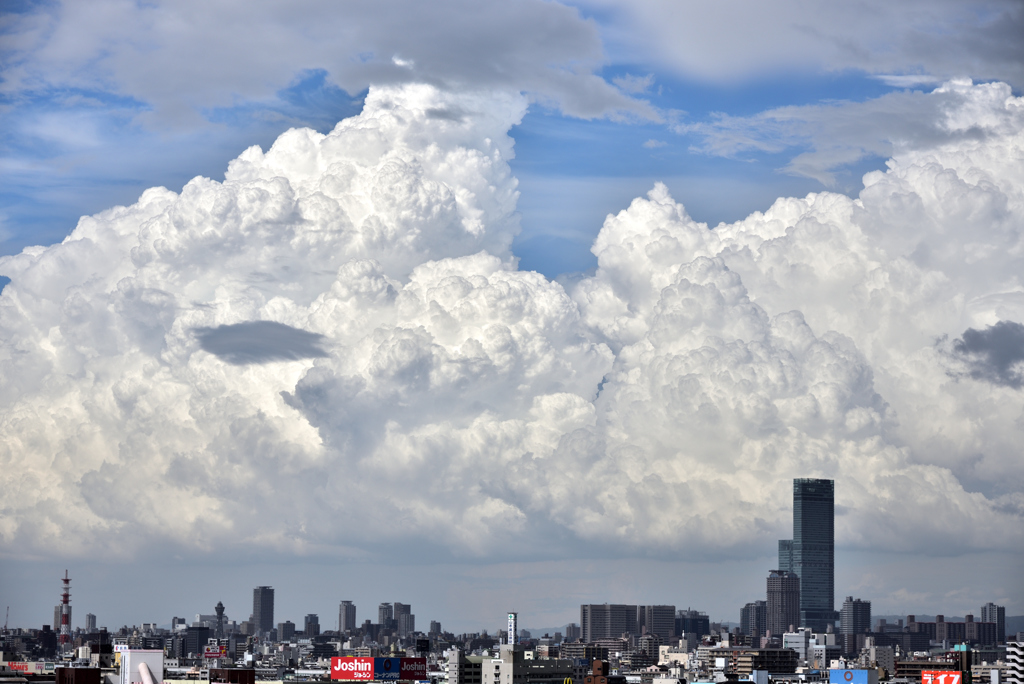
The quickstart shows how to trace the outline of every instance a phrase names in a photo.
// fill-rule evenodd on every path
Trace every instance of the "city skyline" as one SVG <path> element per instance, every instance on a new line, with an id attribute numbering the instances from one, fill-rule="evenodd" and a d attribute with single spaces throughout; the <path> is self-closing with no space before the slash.
<path id="1" fill-rule="evenodd" d="M 796 478 L 792 482 L 792 539 L 778 541 L 777 569 L 768 570 L 766 598 L 741 605 L 738 622 L 730 616 L 716 617 L 711 621 L 737 625 L 748 635 L 753 628 L 763 637 L 766 632 L 777 635 L 790 626 L 807 627 L 821 633 L 832 627 L 838 632 L 855 634 L 872 622 L 871 600 L 846 598 L 842 611 L 836 609 L 835 588 L 834 507 L 835 481 L 823 479 Z M 610 604 L 607 600 L 600 604 L 581 604 L 578 624 L 584 642 L 611 637 L 618 633 L 640 631 L 641 627 L 658 634 L 665 630 L 663 613 L 668 610 L 674 614 L 675 606 L 654 604 Z M 251 619 L 257 634 L 267 634 L 287 621 L 293 631 L 302 623 L 308 629 L 310 619 L 330 612 L 305 613 L 302 621 L 279 620 L 275 614 L 276 589 L 270 585 L 258 585 L 252 591 L 252 610 L 248 617 L 227 611 L 235 623 Z M 395 630 L 398 635 L 404 636 L 414 630 L 410 604 L 399 601 L 379 602 L 376 608 L 376 621 L 366 617 L 371 611 L 358 612 L 359 601 L 343 598 L 337 602 L 339 628 L 347 605 L 356 627 L 366 620 Z M 1006 608 L 988 601 L 977 611 L 963 611 L 981 621 L 1003 622 Z M 911 615 L 922 611 L 893 611 L 881 615 L 898 616 Z M 62 597 L 67 603 L 69 582 L 66 571 L 62 583 L 65 588 Z M 811 588 L 812 601 L 803 600 L 805 584 Z M 62 608 L 58 604 L 54 609 L 54 622 L 58 623 Z M 810 582 L 802 581 L 796 571 L 799 567 Z M 225 606 L 218 600 L 216 610 L 225 613 Z M 87 616 L 96 625 L 96 615 L 90 612 Z M 713 603 L 706 594 L 701 597 L 705 603 Z M 852 604 L 857 612 L 847 614 Z M 796 598 L 788 597 L 791 590 Z M 482 630 L 493 630 L 485 625 Z"/>
<path id="2" fill-rule="evenodd" d="M 73 617 L 160 619 L 190 601 L 240 615 L 253 587 L 275 587 L 274 613 L 298 624 L 311 612 L 331 626 L 339 600 L 400 599 L 418 607 L 395 628 L 408 631 L 433 620 L 480 629 L 479 616 L 518 611 L 524 623 L 557 624 L 588 603 L 692 606 L 733 622 L 747 603 L 758 625 L 767 573 L 789 562 L 801 577 L 804 613 L 837 611 L 836 597 L 862 597 L 880 614 L 967 613 L 988 602 L 1024 613 L 1024 134 L 1024 5 L 1016 0 L 751 5 L 745 0 L 304 1 L 284 8 L 266 0 L 103 2 L 6 2 L 0 100 L 0 603 L 16 621 L 51 619 L 54 569 L 74 576 Z M 794 528 L 793 480 L 834 481 L 828 543 L 813 542 L 816 513 Z"/>
<path id="3" fill-rule="evenodd" d="M 574 621 L 542 627 L 518 624 L 518 612 L 507 612 L 507 619 L 495 630 L 493 625 L 475 629 L 442 629 L 447 633 L 487 633 L 496 637 L 502 635 L 515 624 L 517 630 L 531 632 L 531 637 L 550 636 L 556 631 L 566 636 L 565 628 L 576 631 L 581 642 L 588 643 L 617 638 L 622 634 L 653 634 L 665 641 L 689 631 L 707 633 L 708 626 L 722 625 L 722 630 L 750 635 L 748 627 L 756 622 L 768 628 L 758 633 L 778 636 L 785 631 L 814 630 L 811 626 L 792 623 L 787 628 L 771 629 L 766 609 L 771 600 L 772 580 L 779 571 L 769 573 L 768 600 L 749 602 L 739 609 L 740 620 L 718 619 L 693 606 L 618 604 L 608 603 L 580 605 Z M 115 632 L 127 628 L 174 630 L 175 626 L 207 625 L 213 637 L 220 631 L 236 633 L 248 622 L 249 635 L 272 640 L 273 632 L 281 639 L 279 628 L 287 623 L 291 630 L 285 639 L 299 633 L 304 637 L 360 631 L 366 624 L 388 630 L 401 638 L 425 631 L 411 628 L 402 634 L 395 615 L 412 616 L 413 604 L 396 601 L 378 602 L 375 607 L 376 619 L 363 617 L 356 603 L 350 600 L 338 601 L 339 620 L 347 609 L 355 620 L 353 626 L 321 626 L 320 613 L 307 613 L 296 621 L 272 613 L 264 618 L 274 620 L 269 630 L 262 627 L 259 611 L 265 612 L 276 594 L 274 587 L 263 585 L 252 588 L 253 612 L 246 617 L 238 613 L 230 613 L 219 600 L 210 613 L 179 612 L 168 621 L 152 620 L 129 621 L 120 626 L 104 624 L 94 613 L 86 613 L 81 626 L 68 621 L 68 633 L 103 631 Z M 948 614 L 880 614 L 872 612 L 871 601 L 847 596 L 835 614 L 835 621 L 818 633 L 834 630 L 836 635 L 857 634 L 873 631 L 880 620 L 909 618 L 909 622 L 991 623 L 995 626 L 994 633 L 1001 642 L 1016 633 L 1006 631 L 1007 618 L 1019 626 L 1024 626 L 1024 615 L 1007 615 L 1005 607 L 989 602 L 960 616 Z M 431 634 L 443 624 L 439 620 L 428 619 Z M 59 625 L 62 603 L 54 607 L 54 619 Z M 29 625 L 10 624 L 11 628 L 39 629 Z M 43 623 L 57 636 L 61 633 L 50 624 Z M 756 618 L 749 612 L 756 609 L 761 616 Z"/>

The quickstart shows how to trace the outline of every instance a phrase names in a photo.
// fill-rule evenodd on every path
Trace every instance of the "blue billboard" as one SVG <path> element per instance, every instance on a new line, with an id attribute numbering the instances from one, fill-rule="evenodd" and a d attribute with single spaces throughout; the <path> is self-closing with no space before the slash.
<path id="1" fill-rule="evenodd" d="M 391 680 L 396 681 L 400 679 L 401 671 L 401 658 L 383 658 L 377 657 L 374 663 L 374 679 L 380 681 L 387 681 Z"/>
<path id="2" fill-rule="evenodd" d="M 831 669 L 829 672 L 829 684 L 875 684 L 877 681 L 877 670 L 857 669 Z M 874 674 L 873 682 L 871 674 Z"/>

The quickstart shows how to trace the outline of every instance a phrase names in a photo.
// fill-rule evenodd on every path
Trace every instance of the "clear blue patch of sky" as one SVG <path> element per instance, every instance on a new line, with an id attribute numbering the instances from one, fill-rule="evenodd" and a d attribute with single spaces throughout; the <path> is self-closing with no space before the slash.
<path id="1" fill-rule="evenodd" d="M 330 131 L 339 120 L 361 112 L 365 92 L 352 95 L 330 82 L 322 69 L 302 72 L 270 102 L 246 102 L 202 112 L 210 127 L 182 134 L 163 134 L 140 127 L 133 117 L 149 109 L 146 103 L 104 92 L 66 90 L 33 93 L 8 102 L 0 147 L 6 159 L 19 162 L 0 172 L 0 203 L 6 231 L 0 253 L 15 253 L 27 245 L 56 243 L 72 230 L 79 217 L 119 204 L 130 204 L 148 187 L 161 185 L 176 191 L 197 174 L 220 180 L 229 161 L 253 143 L 267 149 L 281 132 L 293 126 L 309 126 L 321 132 Z M 712 224 L 739 219 L 784 195 L 800 195 L 823 189 L 816 181 L 788 176 L 779 172 L 801 149 L 745 154 L 742 159 L 727 159 L 691 151 L 697 137 L 673 133 L 664 123 L 574 119 L 535 106 L 511 133 L 517 145 L 512 170 L 521 180 L 520 210 L 523 229 L 513 248 L 524 267 L 550 276 L 593 269 L 595 260 L 588 250 L 606 214 L 620 211 L 662 179 L 696 219 Z M 746 117 L 779 106 L 809 104 L 838 99 L 863 101 L 893 90 L 882 82 L 859 73 L 779 76 L 739 85 L 716 85 L 686 81 L 658 74 L 646 98 L 662 110 L 684 110 L 684 121 L 705 121 L 715 111 Z M 85 141 L 77 148 L 60 140 L 60 131 L 42 131 L 39 123 L 52 116 L 54 125 L 77 115 L 92 126 L 96 141 Z M 880 167 L 884 159 L 869 159 L 840 171 L 839 191 L 856 194 L 862 172 Z M 605 78 L 651 73 L 641 65 L 621 65 L 605 69 Z M 663 146 L 643 147 L 651 139 Z"/>
<path id="2" fill-rule="evenodd" d="M 248 102 L 229 107 L 214 108 L 204 112 L 205 118 L 210 121 L 236 127 L 260 126 L 270 122 L 278 123 L 282 133 L 288 127 L 303 126 L 312 128 L 322 133 L 332 130 L 339 120 L 360 114 L 367 90 L 354 96 L 327 80 L 327 71 L 320 69 L 302 71 L 288 87 L 277 92 L 275 100 L 268 102 Z"/>
<path id="3" fill-rule="evenodd" d="M 693 151 L 699 136 L 673 133 L 665 123 L 638 122 L 627 124 L 605 120 L 572 119 L 536 106 L 511 133 L 516 142 L 516 158 L 510 163 L 521 184 L 520 210 L 522 231 L 513 246 L 523 268 L 554 277 L 562 273 L 591 271 L 597 264 L 589 249 L 607 214 L 625 210 L 632 198 L 644 194 L 657 180 L 663 181 L 694 218 L 712 226 L 741 219 L 754 211 L 767 209 L 775 199 L 829 189 L 855 196 L 860 191 L 863 173 L 884 167 L 885 158 L 868 157 L 836 171 L 836 187 L 827 189 L 814 179 L 789 175 L 781 170 L 807 146 L 793 146 L 778 152 L 746 152 L 734 160 Z M 833 100 L 864 101 L 892 92 L 893 88 L 861 72 L 840 72 L 829 74 L 787 74 L 741 84 L 717 85 L 673 79 L 657 74 L 648 93 L 638 95 L 662 110 L 683 110 L 682 122 L 706 121 L 717 111 L 737 117 L 750 116 L 781 106 L 811 105 Z M 609 67 L 603 74 L 608 80 L 627 75 L 643 77 L 652 72 L 638 65 Z M 653 140 L 656 147 L 643 146 Z"/>
<path id="4" fill-rule="evenodd" d="M 3 102 L 7 106 L 0 134 L 0 151 L 6 162 L 0 169 L 0 214 L 3 220 L 3 232 L 0 236 L 0 254 L 16 253 L 29 245 L 57 243 L 73 230 L 79 218 L 118 205 L 131 204 L 148 187 L 163 186 L 177 191 L 197 174 L 221 180 L 229 161 L 254 143 L 266 149 L 288 128 L 306 125 L 322 132 L 330 131 L 339 120 L 361 112 L 363 93 L 352 96 L 327 80 L 325 71 L 303 72 L 271 102 L 249 102 L 205 112 L 208 128 L 174 133 L 149 130 L 137 124 L 136 116 L 150 109 L 147 103 L 105 92 L 66 89 L 31 92 Z"/>

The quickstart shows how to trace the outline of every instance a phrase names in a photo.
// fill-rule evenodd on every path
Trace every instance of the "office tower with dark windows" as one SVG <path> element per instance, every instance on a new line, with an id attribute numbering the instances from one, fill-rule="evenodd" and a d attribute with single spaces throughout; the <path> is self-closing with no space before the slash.
<path id="1" fill-rule="evenodd" d="M 760 644 L 755 642 L 766 635 L 767 629 L 767 606 L 766 601 L 755 601 L 746 604 L 741 610 L 740 617 L 740 628 L 743 633 L 751 637 L 755 641 L 750 644 L 756 648 Z"/>
<path id="2" fill-rule="evenodd" d="M 393 605 L 390 603 L 380 603 L 378 609 L 378 624 L 381 629 L 393 629 L 394 623 L 394 614 Z"/>
<path id="3" fill-rule="evenodd" d="M 869 632 L 871 627 L 871 602 L 847 596 L 840 612 L 840 634 L 863 634 Z"/>
<path id="4" fill-rule="evenodd" d="M 252 622 L 256 632 L 261 636 L 270 632 L 274 627 L 274 589 L 269 586 L 259 586 L 254 589 L 253 602 Z"/>
<path id="5" fill-rule="evenodd" d="M 834 481 L 823 479 L 794 479 L 793 484 L 794 509 L 793 514 L 793 540 L 780 540 L 779 547 L 780 554 L 779 563 L 783 568 L 788 564 L 790 570 L 800 578 L 800 626 L 810 628 L 816 632 L 825 632 L 829 626 L 834 626 L 836 617 L 834 598 Z M 783 556 L 790 549 L 789 559 Z"/>
<path id="6" fill-rule="evenodd" d="M 356 607 L 352 601 L 344 600 L 340 602 L 339 611 L 339 631 L 344 632 L 356 630 Z"/>
<path id="7" fill-rule="evenodd" d="M 990 602 L 981 607 L 980 614 L 980 621 L 984 623 L 996 623 L 996 639 L 998 643 L 1006 643 L 1005 626 L 1005 607 L 996 605 Z"/>
<path id="8" fill-rule="evenodd" d="M 627 633 L 632 634 L 637 634 L 637 606 L 620 604 L 589 604 L 581 606 L 581 640 L 586 643 L 591 643 L 599 639 L 618 638 Z"/>
<path id="9" fill-rule="evenodd" d="M 86 624 L 85 631 L 90 634 L 96 632 L 96 615 L 87 612 L 86 619 Z"/>
<path id="10" fill-rule="evenodd" d="M 795 573 L 782 570 L 771 570 L 768 575 L 766 590 L 766 622 L 767 630 L 774 636 L 781 636 L 799 625 L 800 619 L 800 584 L 799 579 Z"/>
<path id="11" fill-rule="evenodd" d="M 847 596 L 843 604 L 840 613 L 840 632 L 842 639 L 841 645 L 844 655 L 853 655 L 859 651 L 857 636 L 868 633 L 871 628 L 871 601 L 865 601 Z"/>
<path id="12" fill-rule="evenodd" d="M 678 611 L 676 619 L 676 633 L 681 636 L 688 634 L 695 634 L 698 639 L 705 635 L 710 634 L 710 620 L 707 614 L 699 611 L 694 610 L 688 609 Z"/>
<path id="13" fill-rule="evenodd" d="M 277 624 L 277 640 L 284 642 L 289 641 L 295 636 L 295 624 L 290 621 L 286 621 Z"/>
<path id="14" fill-rule="evenodd" d="M 320 634 L 320 628 L 318 616 L 317 614 L 307 614 L 304 619 L 304 625 L 303 634 L 306 639 Z"/>
<path id="15" fill-rule="evenodd" d="M 658 635 L 666 644 L 675 634 L 675 605 L 649 605 L 638 607 L 638 629 L 644 633 Z"/>
<path id="16" fill-rule="evenodd" d="M 411 605 L 395 602 L 393 605 L 393 615 L 394 623 L 393 628 L 397 630 L 397 634 L 402 637 L 407 636 L 415 631 L 415 618 L 411 611 Z"/>
<path id="17" fill-rule="evenodd" d="M 794 572 L 793 567 L 793 540 L 779 540 L 778 545 L 778 570 L 786 572 Z"/>

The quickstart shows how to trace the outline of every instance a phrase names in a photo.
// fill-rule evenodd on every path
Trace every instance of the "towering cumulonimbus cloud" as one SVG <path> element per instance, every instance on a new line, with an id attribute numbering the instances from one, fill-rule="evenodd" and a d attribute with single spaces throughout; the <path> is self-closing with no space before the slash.
<path id="1" fill-rule="evenodd" d="M 363 112 L 326 134 L 289 130 L 266 153 L 252 147 L 231 163 L 223 183 L 197 177 L 178 194 L 153 188 L 135 204 L 85 218 L 63 243 L 0 259 L 0 272 L 12 279 L 0 297 L 0 540 L 35 553 L 127 552 L 144 542 L 197 550 L 242 544 L 309 554 L 369 557 L 396 541 L 444 557 L 554 556 L 579 552 L 581 542 L 612 539 L 619 554 L 654 548 L 670 556 L 733 554 L 780 533 L 789 517 L 789 478 L 811 475 L 838 479 L 839 543 L 925 551 L 940 538 L 947 553 L 1018 543 L 1024 509 L 1024 468 L 1015 451 L 1021 425 L 1021 231 L 1024 226 L 1024 103 L 1001 84 L 949 83 L 962 102 L 943 125 L 966 133 L 934 148 L 896 155 L 886 172 L 868 174 L 860 198 L 827 193 L 779 200 L 765 212 L 713 229 L 692 220 L 661 184 L 605 223 L 594 244 L 598 270 L 567 289 L 537 273 L 519 271 L 509 247 L 517 229 L 510 129 L 526 111 L 523 97 L 499 93 L 451 94 L 423 85 L 371 89 Z"/>

